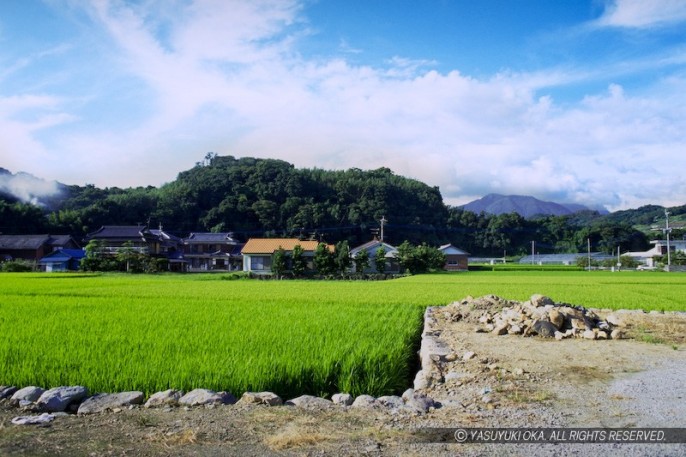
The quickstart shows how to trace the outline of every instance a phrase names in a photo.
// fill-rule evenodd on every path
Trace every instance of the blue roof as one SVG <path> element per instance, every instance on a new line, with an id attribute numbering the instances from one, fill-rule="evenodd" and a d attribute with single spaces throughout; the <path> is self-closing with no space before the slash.
<path id="1" fill-rule="evenodd" d="M 39 263 L 47 263 L 62 262 L 67 261 L 73 259 L 79 260 L 85 257 L 85 251 L 80 249 L 59 249 L 48 254 L 41 259 Z"/>

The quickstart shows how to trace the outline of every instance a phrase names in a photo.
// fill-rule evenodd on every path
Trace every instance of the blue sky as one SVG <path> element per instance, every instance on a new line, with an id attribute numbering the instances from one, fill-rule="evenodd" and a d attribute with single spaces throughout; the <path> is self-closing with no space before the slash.
<path id="1" fill-rule="evenodd" d="M 651 203 L 669 206 L 686 204 L 686 0 L 522 0 L 328 1 L 302 0 L 137 0 L 8 0 L 0 2 L 0 167 L 70 184 L 126 187 L 164 184 L 211 152 L 225 155 L 279 158 L 299 166 L 333 169 L 386 167 L 439 188 L 448 204 L 462 204 L 490 193 L 530 195 L 543 199 L 603 206 L 614 211 Z"/>

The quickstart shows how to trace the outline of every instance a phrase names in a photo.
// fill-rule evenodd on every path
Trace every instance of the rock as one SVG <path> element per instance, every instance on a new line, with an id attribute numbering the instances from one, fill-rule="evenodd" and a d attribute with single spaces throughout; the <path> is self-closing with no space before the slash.
<path id="1" fill-rule="evenodd" d="M 555 304 L 553 300 L 546 296 L 538 294 L 535 294 L 531 296 L 530 300 L 531 304 L 535 307 L 542 307 L 548 305 L 554 305 Z"/>
<path id="2" fill-rule="evenodd" d="M 605 321 L 600 321 L 597 326 L 599 330 L 605 331 L 606 332 L 610 332 L 611 330 L 610 325 Z"/>
<path id="3" fill-rule="evenodd" d="M 383 406 L 388 408 L 392 408 L 397 409 L 405 406 L 405 403 L 401 397 L 395 396 L 382 396 L 377 398 L 377 402 Z"/>
<path id="4" fill-rule="evenodd" d="M 236 400 L 234 396 L 227 392 L 220 392 L 218 393 L 214 391 L 205 389 L 195 389 L 182 396 L 179 400 L 179 404 L 183 406 L 196 406 L 212 404 L 232 404 L 236 402 Z"/>
<path id="5" fill-rule="evenodd" d="M 137 391 L 128 391 L 130 392 L 125 392 L 109 394 L 99 394 L 87 399 L 79 406 L 77 414 L 79 415 L 83 415 L 99 413 L 109 410 L 113 411 L 129 405 L 143 404 L 144 396 L 143 392 Z"/>
<path id="6" fill-rule="evenodd" d="M 504 335 L 508 333 L 508 326 L 507 322 L 499 322 L 495 327 L 492 332 L 493 334 L 498 335 Z"/>
<path id="7" fill-rule="evenodd" d="M 614 329 L 611 333 L 610 337 L 614 340 L 615 339 L 623 339 L 624 335 L 622 330 L 618 329 Z"/>
<path id="8" fill-rule="evenodd" d="M 53 415 L 48 413 L 44 413 L 36 416 L 20 416 L 16 417 L 11 420 L 12 424 L 17 425 L 24 425 L 45 424 L 51 422 L 56 417 Z"/>
<path id="9" fill-rule="evenodd" d="M 446 382 L 454 381 L 458 381 L 468 376 L 468 374 L 454 371 L 452 371 L 447 373 L 444 377 L 444 378 Z"/>
<path id="10" fill-rule="evenodd" d="M 548 321 L 540 320 L 536 320 L 532 326 L 532 331 L 536 334 L 543 337 L 547 337 L 551 338 L 555 336 L 557 329 L 553 324 Z"/>
<path id="11" fill-rule="evenodd" d="M 514 324 L 510 326 L 508 330 L 508 334 L 517 335 L 522 333 L 522 331 L 523 331 L 521 326 L 516 324 Z"/>
<path id="12" fill-rule="evenodd" d="M 29 386 L 15 391 L 12 395 L 10 399 L 10 404 L 16 406 L 21 402 L 25 402 L 32 403 L 38 400 L 45 390 L 39 387 L 35 386 Z"/>
<path id="13" fill-rule="evenodd" d="M 467 361 L 475 357 L 475 352 L 471 351 L 467 351 L 469 352 L 464 353 L 462 359 L 463 361 Z"/>
<path id="14" fill-rule="evenodd" d="M 418 390 L 423 389 L 425 389 L 429 387 L 429 382 L 428 375 L 423 371 L 425 370 L 419 370 L 416 375 L 413 384 L 414 388 Z"/>
<path id="15" fill-rule="evenodd" d="M 604 331 L 603 330 L 599 330 L 596 334 L 596 339 L 603 340 L 608 339 L 608 334 Z"/>
<path id="16" fill-rule="evenodd" d="M 611 325 L 617 327 L 625 326 L 624 325 L 624 323 L 621 318 L 615 314 L 609 314 L 608 316 L 607 314 L 605 321 Z"/>
<path id="17" fill-rule="evenodd" d="M 491 397 L 487 395 L 486 395 L 481 398 L 481 402 L 485 404 L 489 404 L 493 401 Z"/>
<path id="18" fill-rule="evenodd" d="M 162 406 L 175 406 L 179 404 L 179 400 L 183 395 L 183 391 L 172 389 L 168 389 L 168 390 L 155 393 L 151 396 L 145 404 L 145 408 L 157 407 Z"/>
<path id="19" fill-rule="evenodd" d="M 249 392 L 245 392 L 242 396 L 238 403 L 245 404 L 257 404 L 271 406 L 279 406 L 283 404 L 283 400 L 277 395 L 271 392 L 261 392 L 257 393 Z"/>
<path id="20" fill-rule="evenodd" d="M 351 406 L 354 407 L 370 407 L 377 406 L 378 404 L 376 400 L 373 396 L 367 395 L 361 395 L 357 397 L 356 397 L 354 401 Z"/>
<path id="21" fill-rule="evenodd" d="M 352 405 L 354 399 L 351 394 L 345 393 L 337 393 L 332 396 L 332 402 L 337 405 L 348 406 Z"/>
<path id="22" fill-rule="evenodd" d="M 556 331 L 554 335 L 555 339 L 559 341 L 563 339 L 567 338 L 567 335 L 568 334 L 557 331 Z"/>
<path id="23" fill-rule="evenodd" d="M 17 387 L 13 386 L 0 386 L 0 400 L 10 398 L 18 389 Z"/>
<path id="24" fill-rule="evenodd" d="M 63 386 L 50 389 L 43 393 L 36 402 L 39 409 L 46 412 L 61 412 L 66 410 L 70 403 L 77 403 L 87 397 L 88 391 L 84 386 Z"/>
<path id="25" fill-rule="evenodd" d="M 320 409 L 332 407 L 333 403 L 329 400 L 319 397 L 308 395 L 302 395 L 302 396 L 286 401 L 286 405 L 299 407 L 306 409 Z"/>
<path id="26" fill-rule="evenodd" d="M 422 413 L 428 412 L 430 408 L 434 408 L 437 406 L 434 400 L 426 395 L 418 392 L 413 392 L 405 401 L 405 405 L 409 408 L 417 412 Z"/>
<path id="27" fill-rule="evenodd" d="M 565 321 L 565 316 L 556 309 L 552 309 L 548 312 L 548 316 L 551 323 L 559 330 L 563 329 Z"/>
<path id="28" fill-rule="evenodd" d="M 415 389 L 411 388 L 409 388 L 405 390 L 401 396 L 402 400 L 406 402 L 414 395 L 415 391 Z"/>
<path id="29" fill-rule="evenodd" d="M 584 315 L 582 311 L 577 309 L 566 306 L 562 307 L 558 307 L 557 311 L 565 316 L 569 320 L 577 319 L 583 321 Z"/>
<path id="30" fill-rule="evenodd" d="M 582 338 L 591 340 L 595 340 L 596 338 L 596 333 L 592 330 L 587 330 L 583 332 L 582 337 Z"/>
<path id="31" fill-rule="evenodd" d="M 445 356 L 445 361 L 450 362 L 456 361 L 458 357 L 458 356 L 456 353 L 452 352 L 451 353 Z"/>
<path id="32" fill-rule="evenodd" d="M 570 320 L 573 329 L 586 330 L 587 328 L 585 320 L 586 319 L 580 318 L 572 317 Z"/>

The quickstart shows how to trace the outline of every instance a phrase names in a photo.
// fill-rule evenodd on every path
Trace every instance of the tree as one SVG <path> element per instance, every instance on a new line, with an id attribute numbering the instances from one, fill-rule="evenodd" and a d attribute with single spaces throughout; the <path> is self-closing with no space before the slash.
<path id="1" fill-rule="evenodd" d="M 280 246 L 273 254 L 272 266 L 271 268 L 272 272 L 277 279 L 281 279 L 281 278 L 286 270 L 286 257 L 285 250 Z"/>
<path id="2" fill-rule="evenodd" d="M 293 248 L 292 255 L 292 271 L 294 276 L 299 277 L 303 277 L 307 268 L 307 262 L 304 256 L 304 250 L 300 244 L 298 244 Z"/>
<path id="3" fill-rule="evenodd" d="M 381 274 L 385 273 L 386 265 L 386 251 L 383 247 L 379 247 L 376 252 L 374 258 L 376 271 Z"/>
<path id="4" fill-rule="evenodd" d="M 103 247 L 101 242 L 93 239 L 85 246 L 85 257 L 81 260 L 80 269 L 84 271 L 115 271 L 119 269 L 116 261 L 110 259 L 103 251 Z"/>
<path id="5" fill-rule="evenodd" d="M 398 260 L 401 266 L 407 270 L 411 274 L 417 274 L 424 273 L 431 270 L 439 270 L 444 268 L 445 262 L 445 255 L 437 249 L 429 246 L 424 243 L 419 246 L 413 246 L 407 240 L 398 247 Z"/>
<path id="6" fill-rule="evenodd" d="M 133 271 L 134 272 L 141 272 L 142 268 L 141 269 L 140 255 L 134 248 L 132 241 L 128 241 L 123 244 L 123 246 L 117 251 L 116 258 L 119 263 L 124 266 L 124 270 L 127 272 Z"/>
<path id="7" fill-rule="evenodd" d="M 363 274 L 368 267 L 369 269 L 369 254 L 367 250 L 362 249 L 355 255 L 354 259 L 355 271 L 358 273 Z"/>
<path id="8" fill-rule="evenodd" d="M 327 244 L 322 242 L 323 243 L 319 243 L 315 251 L 313 260 L 315 268 L 320 275 L 327 275 L 332 274 L 335 270 L 335 268 L 333 256 L 328 247 Z"/>
<path id="9" fill-rule="evenodd" d="M 344 274 L 349 268 L 351 264 L 350 251 L 349 246 L 347 241 L 342 241 L 336 244 L 335 249 L 334 256 L 335 266 L 339 273 Z"/>

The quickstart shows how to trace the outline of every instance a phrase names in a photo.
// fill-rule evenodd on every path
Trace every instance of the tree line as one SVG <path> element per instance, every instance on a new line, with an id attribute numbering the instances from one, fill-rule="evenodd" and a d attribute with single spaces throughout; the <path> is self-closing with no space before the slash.
<path id="1" fill-rule="evenodd" d="M 636 224 L 647 223 L 660 216 L 661 207 L 651 207 L 606 215 L 588 211 L 565 216 L 543 216 L 526 219 L 515 213 L 499 215 L 478 214 L 445 204 L 439 189 L 416 180 L 396 175 L 388 168 L 369 170 L 352 169 L 333 171 L 318 169 L 298 169 L 288 162 L 273 159 L 237 158 L 209 153 L 191 169 L 181 172 L 175 180 L 159 187 L 115 188 L 98 189 L 95 185 L 67 186 L 64 197 L 57 205 L 49 208 L 25 204 L 6 197 L 0 197 L 0 233 L 66 233 L 79 238 L 103 225 L 163 225 L 166 231 L 185 237 L 191 232 L 233 232 L 238 238 L 286 236 L 335 243 L 344 241 L 353 246 L 369 241 L 378 229 L 381 218 L 386 217 L 385 240 L 396 246 L 406 241 L 414 245 L 436 246 L 450 243 L 478 257 L 528 254 L 532 240 L 540 253 L 585 252 L 589 240 L 594 251 L 613 253 L 615 249 L 637 251 L 648 249 L 651 236 L 636 228 Z M 686 214 L 685 206 L 670 209 L 673 215 Z M 674 231 L 672 237 L 683 236 L 683 231 Z"/>

